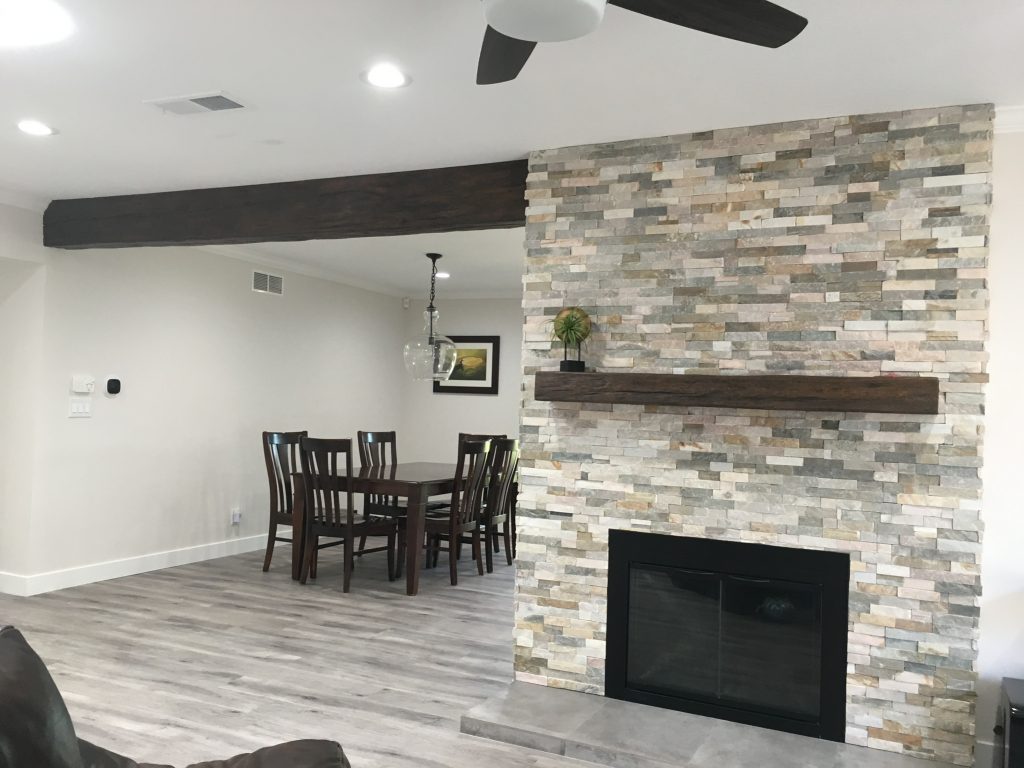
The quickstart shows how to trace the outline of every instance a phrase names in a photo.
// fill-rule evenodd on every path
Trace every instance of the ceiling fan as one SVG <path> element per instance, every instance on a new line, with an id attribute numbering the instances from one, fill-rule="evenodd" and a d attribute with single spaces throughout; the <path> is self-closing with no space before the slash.
<path id="1" fill-rule="evenodd" d="M 478 67 L 477 84 L 505 83 L 516 78 L 526 63 L 538 42 L 557 42 L 581 37 L 595 30 L 601 22 L 608 4 L 659 20 L 718 36 L 775 49 L 795 38 L 807 25 L 807 19 L 767 0 L 483 0 L 488 26 L 485 34 Z"/>

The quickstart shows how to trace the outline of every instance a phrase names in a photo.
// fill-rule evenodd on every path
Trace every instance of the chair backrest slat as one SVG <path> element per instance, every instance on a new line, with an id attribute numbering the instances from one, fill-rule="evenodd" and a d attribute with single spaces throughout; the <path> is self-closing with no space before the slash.
<path id="1" fill-rule="evenodd" d="M 480 519 L 485 485 L 490 468 L 490 440 L 477 441 L 467 439 L 461 443 L 460 461 L 466 476 L 461 480 L 458 498 L 453 492 L 452 505 L 452 516 L 461 527 Z"/>
<path id="2" fill-rule="evenodd" d="M 334 527 L 352 527 L 354 523 L 353 494 L 347 479 L 353 475 L 352 444 L 351 439 L 320 439 L 303 437 L 300 442 L 303 478 L 306 495 L 307 520 L 316 520 L 318 524 L 324 524 Z"/>
<path id="3" fill-rule="evenodd" d="M 383 432 L 379 431 L 358 431 L 357 435 L 360 461 L 362 466 L 378 466 L 397 463 L 397 441 L 396 432 L 392 431 Z"/>
<path id="4" fill-rule="evenodd" d="M 463 463 L 463 444 L 467 441 L 492 441 L 505 439 L 507 435 L 501 434 L 485 434 L 459 433 L 458 438 L 458 455 L 456 467 L 455 484 L 451 497 L 451 504 L 453 509 L 457 508 L 462 488 L 462 480 L 466 473 L 466 469 Z M 487 481 L 485 477 L 485 485 Z"/>
<path id="5" fill-rule="evenodd" d="M 300 439 L 308 435 L 306 431 L 299 432 L 263 432 L 263 448 L 270 493 L 270 512 L 272 516 L 282 514 L 291 516 L 293 504 L 293 491 L 292 474 L 301 470 L 297 454 Z"/>
<path id="6" fill-rule="evenodd" d="M 518 466 L 519 456 L 519 442 L 515 439 L 502 439 L 493 442 L 491 451 L 493 455 L 491 462 L 491 471 L 487 491 L 487 514 L 495 517 L 503 514 L 507 514 L 510 501 L 511 491 Z"/>
<path id="7" fill-rule="evenodd" d="M 397 436 L 395 431 L 358 431 L 357 437 L 361 467 L 376 467 L 397 464 Z M 394 507 L 398 505 L 398 497 L 391 497 L 380 494 L 373 494 L 365 493 L 364 498 L 363 512 L 367 514 L 373 513 L 381 507 Z"/>

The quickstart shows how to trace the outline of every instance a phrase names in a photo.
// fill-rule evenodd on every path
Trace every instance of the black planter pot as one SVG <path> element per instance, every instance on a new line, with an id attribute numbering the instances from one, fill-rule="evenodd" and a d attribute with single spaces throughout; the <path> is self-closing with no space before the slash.
<path id="1" fill-rule="evenodd" d="M 585 362 L 581 360 L 562 360 L 560 363 L 560 371 L 565 372 L 585 372 Z"/>

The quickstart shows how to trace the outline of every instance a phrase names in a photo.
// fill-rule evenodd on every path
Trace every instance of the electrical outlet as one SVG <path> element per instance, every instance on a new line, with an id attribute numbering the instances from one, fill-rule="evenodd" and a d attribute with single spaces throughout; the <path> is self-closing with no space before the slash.
<path id="1" fill-rule="evenodd" d="M 241 523 L 242 515 L 240 508 L 231 508 L 231 525 L 238 525 Z"/>

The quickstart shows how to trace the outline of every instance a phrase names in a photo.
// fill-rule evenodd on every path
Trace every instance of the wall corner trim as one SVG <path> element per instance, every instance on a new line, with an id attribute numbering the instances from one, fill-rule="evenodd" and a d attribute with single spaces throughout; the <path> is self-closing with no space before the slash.
<path id="1" fill-rule="evenodd" d="M 0 205 L 4 205 L 40 213 L 44 211 L 49 201 L 30 194 L 6 189 L 0 188 Z"/>
<path id="2" fill-rule="evenodd" d="M 1024 105 L 1011 106 L 997 107 L 994 124 L 994 133 L 999 134 L 1021 133 L 1024 132 Z"/>

